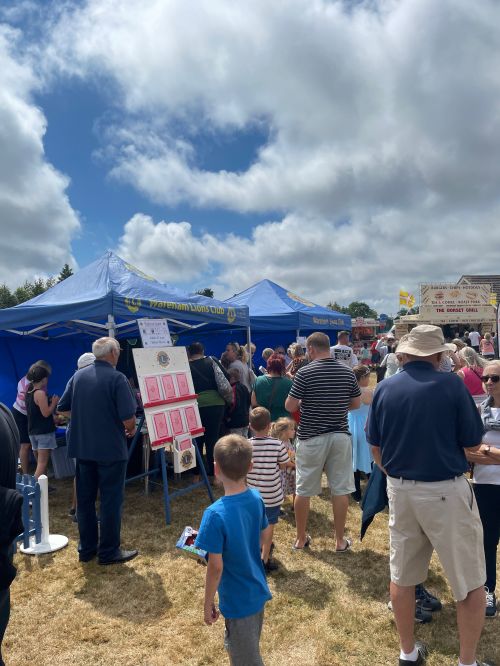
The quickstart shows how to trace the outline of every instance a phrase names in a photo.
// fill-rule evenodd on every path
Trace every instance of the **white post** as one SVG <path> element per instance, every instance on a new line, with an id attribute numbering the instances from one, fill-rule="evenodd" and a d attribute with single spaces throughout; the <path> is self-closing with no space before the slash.
<path id="1" fill-rule="evenodd" d="M 108 336 L 112 338 L 116 338 L 116 333 L 115 320 L 113 315 L 112 314 L 108 314 L 108 321 L 107 325 L 108 331 Z"/>
<path id="2" fill-rule="evenodd" d="M 25 549 L 22 545 L 20 549 L 22 553 L 32 555 L 38 555 L 53 552 L 64 548 L 68 543 L 68 537 L 61 535 L 51 535 L 49 529 L 48 485 L 48 479 L 46 475 L 41 475 L 38 479 L 40 490 L 40 510 L 42 526 L 41 542 L 36 545 L 34 536 L 30 538 L 30 546 Z"/>

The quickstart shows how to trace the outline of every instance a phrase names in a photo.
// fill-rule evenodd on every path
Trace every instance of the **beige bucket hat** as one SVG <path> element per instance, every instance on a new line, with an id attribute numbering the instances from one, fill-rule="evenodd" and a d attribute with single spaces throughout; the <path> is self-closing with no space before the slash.
<path id="1" fill-rule="evenodd" d="M 445 343 L 443 333 L 440 327 L 431 325 L 426 325 L 422 324 L 417 326 L 408 334 L 402 338 L 397 348 L 397 353 L 406 354 L 417 356 L 430 356 L 437 353 L 456 350 L 456 345 Z"/>

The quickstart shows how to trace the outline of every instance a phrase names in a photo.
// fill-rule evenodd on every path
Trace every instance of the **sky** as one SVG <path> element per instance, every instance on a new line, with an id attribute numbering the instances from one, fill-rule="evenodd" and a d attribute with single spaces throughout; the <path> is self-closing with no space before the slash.
<path id="1" fill-rule="evenodd" d="M 455 281 L 463 274 L 500 273 L 500 4 L 495 0 L 274 0 L 140 0 L 3 0 L 0 8 L 0 281 L 14 288 L 26 279 L 57 274 L 66 261 L 77 270 L 110 249 L 156 278 L 187 291 L 210 287 L 223 299 L 266 277 L 319 304 L 364 300 L 380 312 L 396 312 L 400 287 L 417 294 L 421 282 Z"/>

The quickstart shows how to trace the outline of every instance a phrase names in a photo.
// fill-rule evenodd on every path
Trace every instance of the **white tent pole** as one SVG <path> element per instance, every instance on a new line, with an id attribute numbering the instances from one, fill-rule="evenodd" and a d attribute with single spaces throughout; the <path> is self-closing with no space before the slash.
<path id="1" fill-rule="evenodd" d="M 108 327 L 107 325 L 108 331 L 108 336 L 112 338 L 116 338 L 116 333 L 115 320 L 113 315 L 112 314 L 108 314 Z"/>

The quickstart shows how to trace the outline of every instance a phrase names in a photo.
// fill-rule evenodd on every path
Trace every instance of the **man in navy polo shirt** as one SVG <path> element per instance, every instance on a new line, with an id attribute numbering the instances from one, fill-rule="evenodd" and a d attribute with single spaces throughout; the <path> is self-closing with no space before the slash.
<path id="1" fill-rule="evenodd" d="M 457 602 L 457 616 L 460 639 L 460 666 L 481 665 L 474 657 L 483 626 L 485 610 L 485 568 L 481 522 L 472 490 L 464 475 L 467 465 L 464 450 L 476 451 L 482 442 L 483 426 L 474 402 L 461 380 L 456 375 L 437 372 L 441 356 L 448 349 L 440 327 L 421 325 L 414 328 L 399 345 L 397 351 L 403 358 L 403 371 L 380 383 L 375 393 L 367 425 L 367 435 L 375 461 L 387 474 L 389 504 L 391 599 L 401 644 L 400 666 L 426 663 L 427 647 L 414 639 L 415 585 L 426 579 L 432 552 L 436 550 Z"/>
<path id="2" fill-rule="evenodd" d="M 126 437 L 135 434 L 135 421 L 136 401 L 125 376 L 116 369 L 120 351 L 119 343 L 115 339 L 106 337 L 96 340 L 91 348 L 96 358 L 93 364 L 77 371 L 69 381 L 57 408 L 60 412 L 72 414 L 68 450 L 69 456 L 76 458 L 77 517 L 80 535 L 79 560 L 86 563 L 98 555 L 99 563 L 104 565 L 125 562 L 137 556 L 138 550 L 124 550 L 120 548 L 121 515 L 128 455 Z M 98 490 L 100 495 L 100 530 L 98 526 L 95 506 Z"/>

